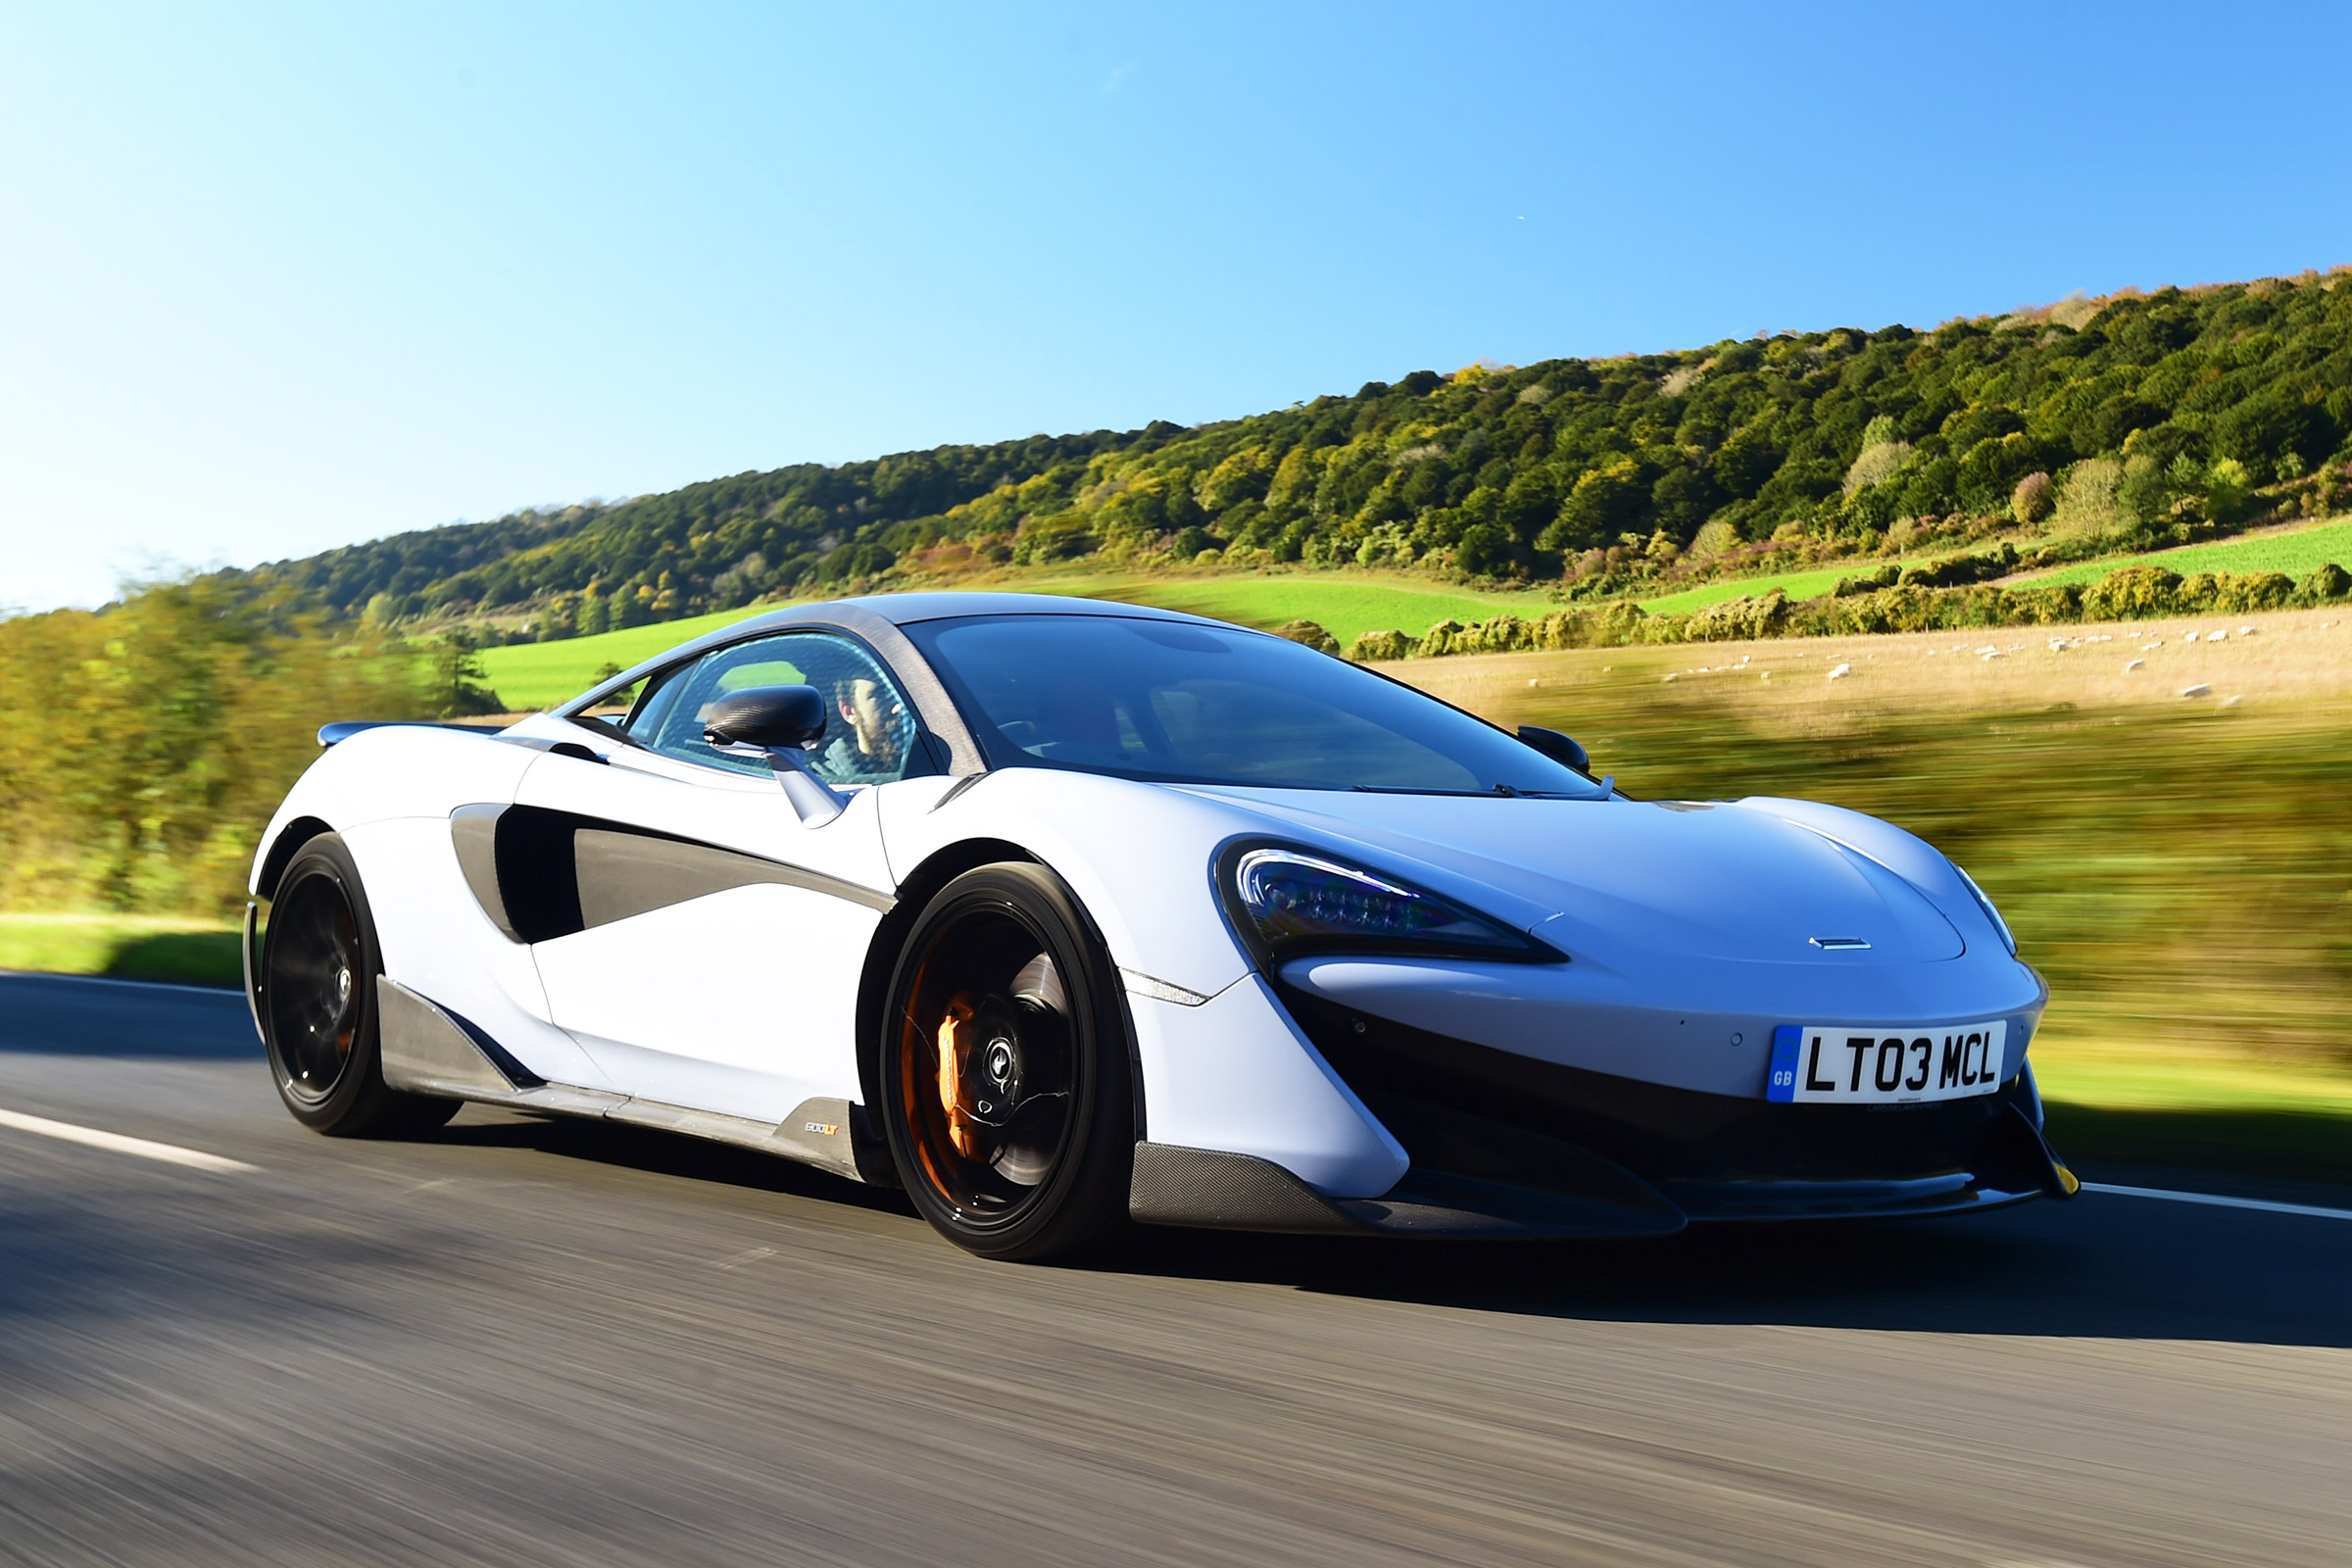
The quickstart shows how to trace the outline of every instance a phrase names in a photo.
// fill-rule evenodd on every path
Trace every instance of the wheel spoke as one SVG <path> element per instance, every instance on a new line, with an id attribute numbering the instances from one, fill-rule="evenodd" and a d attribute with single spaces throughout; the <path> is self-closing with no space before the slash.
<path id="1" fill-rule="evenodd" d="M 1035 934 L 1004 913 L 989 909 L 950 923 L 932 937 L 902 1013 L 902 1072 L 908 1090 L 901 1097 L 920 1165 L 941 1197 L 975 1221 L 998 1221 L 1019 1209 L 1053 1174 L 1070 1139 L 1075 1040 L 1069 993 L 1055 962 Z"/>
<path id="2" fill-rule="evenodd" d="M 342 890 L 326 876 L 310 876 L 283 893 L 274 909 L 266 954 L 265 993 L 270 1037 L 290 1091 L 307 1100 L 323 1099 L 339 1083 L 356 1044 L 365 1002 L 363 964 L 357 922 Z"/>

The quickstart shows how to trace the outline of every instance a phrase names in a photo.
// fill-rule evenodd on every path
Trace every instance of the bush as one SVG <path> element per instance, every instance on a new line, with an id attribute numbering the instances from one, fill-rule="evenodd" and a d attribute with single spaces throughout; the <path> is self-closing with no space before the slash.
<path id="1" fill-rule="evenodd" d="M 1277 628 L 1276 635 L 1328 654 L 1339 655 L 1341 646 L 1336 638 L 1320 624 L 1308 619 L 1298 619 Z"/>
<path id="2" fill-rule="evenodd" d="M 1683 629 L 1685 639 L 1696 641 L 1746 640 L 1778 635 L 1787 618 L 1788 599 L 1784 592 L 1776 588 L 1763 595 L 1740 597 L 1708 606 L 1687 617 Z"/>
<path id="3" fill-rule="evenodd" d="M 2067 584 L 2053 587 L 2031 587 L 2005 591 L 2001 597 L 2001 605 L 2010 624 L 2056 624 L 2080 621 L 2082 617 L 2082 590 L 2079 585 Z"/>
<path id="4" fill-rule="evenodd" d="M 2286 607 L 2293 599 L 2295 584 L 2284 574 L 2274 570 L 2242 574 L 2223 574 L 2218 609 L 2235 612 L 2273 610 Z"/>
<path id="5" fill-rule="evenodd" d="M 1840 599 L 1873 592 L 1877 590 L 1896 585 L 1903 575 L 1903 569 L 1890 562 L 1867 573 L 1838 579 L 1832 591 L 1832 597 Z"/>
<path id="6" fill-rule="evenodd" d="M 2306 604 L 2316 605 L 2343 598 L 2352 593 L 2352 574 L 2336 564 L 2328 563 L 2318 567 L 2297 586 L 2297 597 Z"/>
<path id="7" fill-rule="evenodd" d="M 1348 650 L 1347 657 L 1353 662 L 1394 662 L 1412 657 L 1419 651 L 1419 643 L 1397 629 L 1364 633 Z"/>
<path id="8" fill-rule="evenodd" d="M 2083 617 L 2093 620 L 2143 618 L 2173 611 L 2182 579 L 2177 574 L 2159 566 L 2129 567 L 2111 573 L 2084 590 L 2082 603 Z"/>
<path id="9" fill-rule="evenodd" d="M 2180 612 L 2259 611 L 2334 602 L 2352 595 L 2352 573 L 2334 564 L 2324 565 L 2297 584 L 2280 573 L 2197 573 L 2184 578 L 2152 564 L 2118 569 L 2086 587 L 2071 584 L 2007 588 L 1983 580 L 2016 564 L 2013 550 L 1954 558 L 1915 579 L 1877 585 L 1875 575 L 1853 591 L 1791 604 L 1781 590 L 1724 601 L 1688 615 L 1649 616 L 1629 600 L 1553 612 L 1532 622 L 1507 614 L 1469 626 L 1451 619 L 1435 626 L 1418 646 L 1397 631 L 1360 637 L 1348 657 L 1361 661 L 1651 643 L 1742 640 L 1787 636 L 1866 634 L 2142 618 Z M 1924 579 L 1949 573 L 1950 584 Z"/>
<path id="10" fill-rule="evenodd" d="M 2189 574 L 2182 579 L 2177 592 L 2177 602 L 2182 611 L 2199 612 L 2218 609 L 2221 587 L 2219 575 L 2211 572 L 2196 572 Z"/>
<path id="11" fill-rule="evenodd" d="M 62 611 L 0 621 L 0 708 L 13 717 L 0 731 L 0 902 L 16 907 L 89 906 L 223 916 L 240 907 L 257 835 L 295 778 L 317 756 L 316 727 L 333 719 L 419 716 L 430 708 L 428 657 L 344 657 L 371 650 L 331 642 L 310 621 L 288 616 L 270 601 L 203 578 L 137 589 L 104 612 Z"/>
<path id="12" fill-rule="evenodd" d="M 1434 625 L 1420 641 L 1415 656 L 1424 658 L 1441 657 L 1454 653 L 1476 651 L 1471 648 L 1456 647 L 1467 628 L 1459 621 L 1448 618 Z"/>
<path id="13" fill-rule="evenodd" d="M 2030 524 L 2037 523 L 2051 515 L 2055 508 L 2054 484 L 2048 472 L 2036 470 L 2019 480 L 2012 495 L 2011 507 L 2012 514 L 2019 522 Z"/>

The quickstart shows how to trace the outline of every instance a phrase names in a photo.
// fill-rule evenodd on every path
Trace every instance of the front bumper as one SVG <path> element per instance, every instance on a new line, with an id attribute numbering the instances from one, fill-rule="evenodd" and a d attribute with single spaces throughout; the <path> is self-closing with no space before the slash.
<path id="1" fill-rule="evenodd" d="M 2002 1206 L 2041 1196 L 2070 1197 L 2079 1184 L 2044 1142 L 2031 1075 L 2021 1070 L 1990 1096 L 1919 1104 L 1849 1106 L 1788 1104 L 1659 1085 L 1533 1058 L 1355 1012 L 1278 984 L 1277 999 L 1335 1072 L 1410 1155 L 1409 1174 L 1379 1200 L 1330 1200 L 1267 1162 L 1200 1151 L 1140 1147 L 1132 1212 L 1146 1222 L 1289 1231 L 1363 1231 L 1450 1236 L 1620 1236 L 1668 1234 L 1690 1223 L 1844 1219 L 1942 1214 Z"/>

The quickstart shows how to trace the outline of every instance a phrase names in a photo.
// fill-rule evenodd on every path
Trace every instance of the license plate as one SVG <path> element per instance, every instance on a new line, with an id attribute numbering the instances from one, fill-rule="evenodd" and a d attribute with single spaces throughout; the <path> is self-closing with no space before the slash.
<path id="1" fill-rule="evenodd" d="M 1771 1102 L 1868 1103 L 1943 1101 L 1992 1093 L 2001 1081 L 2006 1020 L 1933 1028 L 1782 1025 L 1776 1029 L 1766 1097 Z"/>

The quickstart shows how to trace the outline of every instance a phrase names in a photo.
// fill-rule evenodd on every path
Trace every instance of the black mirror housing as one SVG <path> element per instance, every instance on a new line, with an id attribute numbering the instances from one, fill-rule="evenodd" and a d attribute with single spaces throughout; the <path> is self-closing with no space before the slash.
<path id="1" fill-rule="evenodd" d="M 771 750 L 807 748 L 824 735 L 827 724 L 827 704 L 822 694 L 809 685 L 753 687 L 726 694 L 713 703 L 705 718 L 705 741 L 713 747 L 746 746 Z"/>
<path id="2" fill-rule="evenodd" d="M 1516 732 L 1517 738 L 1538 752 L 1582 773 L 1590 773 L 1590 760 L 1586 749 L 1571 737 L 1559 731 L 1533 725 L 1520 725 Z"/>

